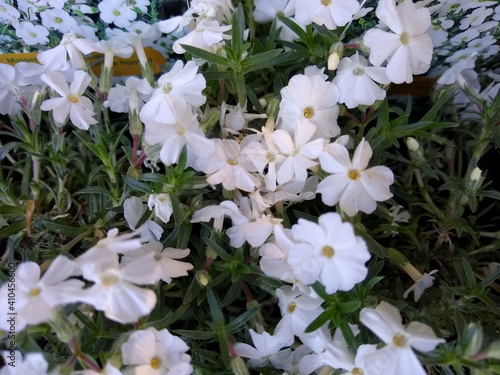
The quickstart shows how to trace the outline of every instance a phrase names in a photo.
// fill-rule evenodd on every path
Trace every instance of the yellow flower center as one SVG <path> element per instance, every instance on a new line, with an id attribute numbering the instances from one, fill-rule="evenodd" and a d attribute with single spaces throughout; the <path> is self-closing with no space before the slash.
<path id="1" fill-rule="evenodd" d="M 30 292 L 30 296 L 32 297 L 35 297 L 39 295 L 41 291 L 41 289 L 37 287 L 33 288 Z"/>
<path id="2" fill-rule="evenodd" d="M 358 180 L 360 175 L 358 170 L 353 170 L 355 169 L 348 171 L 348 177 L 353 180 Z"/>
<path id="3" fill-rule="evenodd" d="M 33 38 L 37 36 L 35 33 L 31 32 L 30 34 L 29 32 L 29 36 L 33 37 Z"/>
<path id="4" fill-rule="evenodd" d="M 5 12 L 7 12 L 7 9 L 5 8 L 6 7 L 0 6 L 0 11 Z"/>
<path id="5" fill-rule="evenodd" d="M 151 359 L 150 364 L 153 369 L 157 370 L 161 368 L 161 360 L 157 357 L 155 357 Z"/>
<path id="6" fill-rule="evenodd" d="M 79 100 L 77 96 L 72 94 L 69 94 L 67 97 L 68 100 L 73 103 L 77 103 Z"/>
<path id="7" fill-rule="evenodd" d="M 402 334 L 401 333 L 397 333 L 393 338 L 393 344 L 397 347 L 405 347 L 407 342 L 407 341 L 406 337 Z"/>
<path id="8" fill-rule="evenodd" d="M 101 279 L 102 286 L 109 287 L 117 283 L 119 280 L 118 276 L 113 274 L 105 274 Z"/>
<path id="9" fill-rule="evenodd" d="M 58 17 L 56 17 L 55 16 L 54 21 L 59 24 L 63 23 L 63 22 L 62 18 Z"/>
<path id="10" fill-rule="evenodd" d="M 228 164 L 233 166 L 238 164 L 236 160 L 234 159 L 227 159 L 227 162 Z"/>
<path id="11" fill-rule="evenodd" d="M 155 254 L 154 257 L 155 261 L 159 261 L 163 259 L 162 255 L 159 253 Z"/>
<path id="12" fill-rule="evenodd" d="M 171 83 L 168 83 L 163 86 L 163 92 L 166 93 L 170 93 L 172 91 L 172 87 L 173 88 Z"/>
<path id="13" fill-rule="evenodd" d="M 273 162 L 275 161 L 275 157 L 274 153 L 271 152 L 271 151 L 267 151 L 265 155 L 268 162 Z"/>
<path id="14" fill-rule="evenodd" d="M 289 313 L 293 313 L 296 307 L 296 303 L 295 302 L 291 302 L 288 306 L 288 311 Z"/>
<path id="15" fill-rule="evenodd" d="M 309 107 L 308 106 L 305 110 L 304 108 L 303 116 L 304 114 L 304 118 L 309 119 L 313 117 L 314 113 L 314 112 L 313 108 Z"/>
<path id="16" fill-rule="evenodd" d="M 121 14 L 118 10 L 114 10 L 113 13 L 113 15 L 117 17 L 121 15 Z"/>
<path id="17" fill-rule="evenodd" d="M 321 0 L 321 1 L 324 6 L 327 6 L 331 4 L 333 2 L 330 0 Z"/>
<path id="18" fill-rule="evenodd" d="M 353 368 L 351 372 L 352 374 L 353 375 L 362 375 L 364 374 L 362 369 L 361 369 L 357 367 Z"/>
<path id="19" fill-rule="evenodd" d="M 407 32 L 403 32 L 400 37 L 400 40 L 403 45 L 408 45 L 410 41 L 410 37 Z"/>
<path id="20" fill-rule="evenodd" d="M 356 68 L 353 70 L 353 74 L 356 76 L 360 76 L 364 74 L 364 69 L 360 68 Z"/>
<path id="21" fill-rule="evenodd" d="M 334 257 L 333 256 L 335 252 L 334 249 L 330 246 L 326 245 L 327 246 L 323 246 L 322 251 L 322 255 L 328 258 Z"/>

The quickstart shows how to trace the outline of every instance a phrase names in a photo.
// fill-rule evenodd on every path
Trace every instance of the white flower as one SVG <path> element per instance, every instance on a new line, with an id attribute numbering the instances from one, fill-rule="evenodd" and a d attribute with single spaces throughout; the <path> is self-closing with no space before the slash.
<path id="1" fill-rule="evenodd" d="M 261 269 L 267 276 L 276 277 L 287 282 L 293 282 L 294 276 L 293 268 L 288 264 L 287 257 L 289 251 L 295 243 L 292 239 L 290 231 L 280 227 L 276 227 L 274 230 L 274 242 L 269 242 L 260 247 L 259 254 L 261 256 L 259 264 Z"/>
<path id="2" fill-rule="evenodd" d="M 139 111 L 140 109 L 149 98 L 153 90 L 146 79 L 140 79 L 132 76 L 127 78 L 125 85 L 126 86 L 118 85 L 110 89 L 107 99 L 103 104 L 115 112 L 125 113 L 135 111 Z"/>
<path id="3" fill-rule="evenodd" d="M 256 23 L 267 23 L 272 21 L 280 14 L 286 17 L 291 18 L 294 22 L 299 23 L 293 17 L 295 13 L 295 0 L 254 0 L 255 9 L 253 14 Z M 297 34 L 296 34 L 284 24 L 281 20 L 277 20 L 276 29 L 283 28 L 278 36 L 280 40 L 292 41 L 298 38 Z"/>
<path id="4" fill-rule="evenodd" d="M 138 237 L 138 232 L 136 231 L 129 233 L 118 235 L 118 228 L 112 228 L 107 232 L 107 237 L 100 240 L 97 243 L 94 247 L 100 249 L 103 251 L 107 251 L 118 254 L 125 254 L 131 251 L 137 250 L 141 247 L 144 240 Z"/>
<path id="5" fill-rule="evenodd" d="M 419 276 L 422 276 L 417 279 L 413 285 L 404 292 L 403 298 L 407 298 L 410 292 L 414 291 L 414 301 L 417 302 L 425 290 L 433 285 L 435 279 L 432 275 L 438 272 L 438 270 L 434 270 L 430 272 Z"/>
<path id="6" fill-rule="evenodd" d="M 276 175 L 278 184 L 283 184 L 289 182 L 294 178 L 298 181 L 305 182 L 308 176 L 307 170 L 318 164 L 315 160 L 319 156 L 323 149 L 324 140 L 320 138 L 310 141 L 317 128 L 312 124 L 306 121 L 300 120 L 297 125 L 293 140 L 288 132 L 282 129 L 276 130 L 271 136 L 274 143 L 280 151 L 286 158 L 278 168 Z"/>
<path id="7" fill-rule="evenodd" d="M 182 54 L 186 52 L 182 46 L 183 45 L 188 45 L 207 50 L 214 45 L 222 41 L 224 37 L 225 32 L 231 29 L 230 25 L 221 26 L 218 21 L 201 20 L 196 24 L 196 28 L 186 35 L 175 42 L 172 48 L 177 54 Z"/>
<path id="8" fill-rule="evenodd" d="M 392 197 L 389 187 L 395 180 L 392 171 L 384 166 L 378 166 L 366 169 L 372 154 L 372 150 L 368 142 L 363 139 L 358 146 L 351 161 L 346 148 L 340 144 L 334 143 L 329 145 L 319 158 L 322 169 L 332 174 L 318 184 L 317 192 L 322 194 L 322 199 L 324 203 L 331 206 L 339 203 L 342 210 L 351 217 L 360 211 L 371 214 L 376 208 L 376 202 L 386 200 Z"/>
<path id="9" fill-rule="evenodd" d="M 59 45 L 52 49 L 44 51 L 38 53 L 37 58 L 42 65 L 51 66 L 53 70 L 67 70 L 66 56 L 68 56 L 74 68 L 79 69 L 83 69 L 86 67 L 86 63 L 83 58 L 82 54 L 89 54 L 98 50 L 98 47 L 92 42 L 84 38 L 79 37 L 72 31 L 64 35 Z"/>
<path id="10" fill-rule="evenodd" d="M 151 211 L 154 207 L 155 216 L 157 217 L 165 223 L 168 223 L 173 212 L 170 196 L 166 192 L 161 194 L 151 194 L 148 199 L 148 206 Z"/>
<path id="11" fill-rule="evenodd" d="M 152 241 L 145 244 L 135 252 L 128 253 L 122 260 L 138 274 L 143 274 L 148 284 L 156 284 L 160 279 L 167 283 L 171 283 L 172 279 L 188 275 L 187 271 L 193 269 L 193 265 L 189 263 L 177 260 L 188 256 L 191 250 L 187 249 L 164 248 L 161 242 Z"/>
<path id="12" fill-rule="evenodd" d="M 40 108 L 45 111 L 53 110 L 54 120 L 60 124 L 66 123 L 68 116 L 74 125 L 83 130 L 88 130 L 89 126 L 98 123 L 94 118 L 93 105 L 90 99 L 82 96 L 90 83 L 91 78 L 85 71 L 79 70 L 75 72 L 73 81 L 69 87 L 63 75 L 57 71 L 47 72 L 41 76 L 42 80 L 60 95 L 61 98 L 48 99 L 43 102 Z"/>
<path id="13" fill-rule="evenodd" d="M 79 300 L 93 305 L 96 310 L 103 311 L 106 317 L 123 324 L 138 322 L 139 318 L 149 314 L 156 305 L 156 294 L 151 290 L 139 287 L 134 284 L 144 285 L 149 283 L 148 275 L 137 272 L 137 264 L 132 264 L 120 267 L 118 254 L 112 252 L 98 245 L 90 249 L 74 261 L 82 271 L 83 277 L 94 284 L 85 290 L 85 294 L 81 295 Z"/>
<path id="14" fill-rule="evenodd" d="M 323 25 L 332 31 L 338 27 L 346 25 L 353 20 L 353 16 L 357 13 L 360 8 L 359 2 L 355 0 L 296 0 L 296 19 L 302 24 L 307 25 L 313 22 L 319 25 Z"/>
<path id="15" fill-rule="evenodd" d="M 40 13 L 42 21 L 42 25 L 49 29 L 54 29 L 64 34 L 68 33 L 75 30 L 79 28 L 77 21 L 68 14 L 65 10 L 61 9 L 47 9 Z"/>
<path id="16" fill-rule="evenodd" d="M 97 372 L 91 369 L 75 371 L 71 372 L 71 375 L 122 375 L 122 372 L 116 368 L 109 362 L 108 362 L 102 370 L 101 372 Z M 51 372 L 51 374 L 49 375 L 56 375 Z"/>
<path id="17" fill-rule="evenodd" d="M 215 145 L 215 151 L 209 158 L 199 158 L 196 162 L 196 167 L 208 175 L 207 182 L 212 185 L 216 185 L 221 183 L 226 190 L 233 190 L 236 188 L 249 192 L 253 191 L 255 187 L 260 186 L 260 181 L 248 171 L 252 165 L 247 159 L 245 155 L 241 154 L 240 144 L 236 141 L 227 139 L 214 139 Z"/>
<path id="18" fill-rule="evenodd" d="M 16 35 L 20 38 L 28 45 L 34 45 L 39 44 L 44 45 L 48 43 L 48 38 L 49 32 L 44 26 L 38 25 L 34 25 L 30 22 L 25 21 L 20 23 L 18 28 L 16 30 Z"/>
<path id="19" fill-rule="evenodd" d="M 162 148 L 160 152 L 160 158 L 165 165 L 169 165 L 176 164 L 185 144 L 189 153 L 193 153 L 199 157 L 208 157 L 214 152 L 215 148 L 213 141 L 207 138 L 201 129 L 197 119 L 197 115 L 193 113 L 192 107 L 183 101 L 173 97 L 170 102 L 174 104 L 172 116 L 175 120 L 171 122 L 167 120 L 163 122 L 151 121 L 145 123 L 145 140 L 149 145 L 162 144 Z"/>
<path id="20" fill-rule="evenodd" d="M 248 365 L 252 367 L 265 367 L 270 362 L 277 369 L 284 369 L 292 359 L 291 349 L 280 350 L 286 346 L 290 346 L 293 342 L 293 338 L 278 334 L 272 335 L 264 331 L 260 335 L 250 328 L 249 330 L 254 347 L 251 346 L 245 343 L 238 343 L 233 346 L 235 351 L 240 357 L 249 358 Z"/>
<path id="21" fill-rule="evenodd" d="M 324 301 L 320 298 L 315 296 L 311 296 L 298 289 L 294 289 L 290 286 L 286 285 L 277 289 L 275 294 L 279 301 L 279 305 L 282 317 L 275 330 L 280 332 L 287 338 L 292 337 L 296 335 L 300 337 L 305 335 L 305 330 L 309 324 L 313 322 L 323 311 L 321 305 Z"/>
<path id="22" fill-rule="evenodd" d="M 397 7 L 394 0 L 380 0 L 376 10 L 377 17 L 391 29 L 392 33 L 373 28 L 367 31 L 362 41 L 370 50 L 369 61 L 378 68 L 384 61 L 388 61 L 386 73 L 388 78 L 394 83 L 413 82 L 413 74 L 421 74 L 429 70 L 433 49 L 431 37 L 425 33 L 431 24 L 430 11 L 426 8 L 417 8 L 411 0 L 403 1 Z"/>
<path id="23" fill-rule="evenodd" d="M 340 129 L 337 124 L 337 119 L 339 111 L 337 104 L 339 96 L 339 90 L 335 84 L 326 81 L 322 74 L 323 73 L 311 75 L 296 75 L 290 79 L 288 85 L 281 90 L 282 100 L 280 104 L 279 116 L 281 119 L 279 125 L 291 134 L 294 134 L 297 124 L 300 120 L 304 120 L 316 126 L 323 137 L 328 139 L 336 136 L 340 133 Z"/>
<path id="24" fill-rule="evenodd" d="M 100 12 L 99 17 L 105 22 L 109 24 L 114 23 L 117 27 L 125 28 L 129 26 L 131 21 L 135 20 L 137 17 L 137 13 L 130 8 L 126 3 L 125 0 L 102 0 L 98 5 Z"/>
<path id="25" fill-rule="evenodd" d="M 332 294 L 339 290 L 346 291 L 352 289 L 354 285 L 364 280 L 367 274 L 368 270 L 365 264 L 370 258 L 370 254 L 364 241 L 361 237 L 355 235 L 352 225 L 348 222 L 343 223 L 338 213 L 326 213 L 319 217 L 318 224 L 301 219 L 292 228 L 292 234 L 296 243 L 288 252 L 288 263 L 294 268 L 294 272 L 297 278 L 304 283 L 309 284 L 319 281 L 325 286 L 327 293 Z"/>
<path id="26" fill-rule="evenodd" d="M 121 351 L 124 364 L 134 366 L 127 369 L 125 373 L 133 375 L 190 375 L 193 369 L 190 363 L 192 358 L 186 353 L 189 349 L 187 345 L 178 337 L 174 336 L 166 329 L 158 331 L 152 327 L 145 330 L 141 330 L 133 332 L 122 346 Z"/>
<path id="27" fill-rule="evenodd" d="M 240 225 L 248 221 L 248 220 L 240 211 L 234 202 L 230 201 L 223 201 L 217 206 L 212 205 L 200 209 L 194 212 L 192 217 L 191 222 L 207 222 L 214 218 L 213 229 L 218 232 L 222 232 L 223 224 L 225 216 L 229 216 L 231 219 L 234 226 Z"/>
<path id="28" fill-rule="evenodd" d="M 184 65 L 182 61 L 178 60 L 169 72 L 161 76 L 158 81 L 158 87 L 153 91 L 151 99 L 144 105 L 140 112 L 140 117 L 143 122 L 155 121 L 159 122 L 176 123 L 175 111 L 175 103 L 171 100 L 173 97 L 195 107 L 199 107 L 205 103 L 206 97 L 201 94 L 206 86 L 206 81 L 202 74 L 198 74 L 198 66 L 194 61 L 189 61 Z"/>
<path id="29" fill-rule="evenodd" d="M 51 319 L 53 313 L 53 309 L 68 303 L 72 303 L 78 301 L 83 291 L 84 284 L 81 280 L 67 279 L 72 276 L 75 268 L 73 262 L 64 256 L 59 256 L 53 260 L 45 273 L 40 277 L 41 271 L 39 265 L 33 262 L 25 262 L 20 264 L 17 268 L 15 278 L 16 302 L 15 300 L 16 324 L 16 333 L 25 329 L 27 325 L 36 325 Z M 5 303 L 0 312 L 2 319 L 2 329 L 10 316 L 6 314 L 9 306 Z M 0 289 L 0 294 L 7 302 L 7 296 L 9 283 L 4 283 Z"/>
<path id="30" fill-rule="evenodd" d="M 5 365 L 0 370 L 0 375 L 16 375 L 20 374 L 29 375 L 47 375 L 48 371 L 48 364 L 42 353 L 34 352 L 22 355 L 20 351 L 16 350 L 12 350 L 10 351 L 2 351 L 2 355 Z"/>
<path id="31" fill-rule="evenodd" d="M 493 8 L 479 7 L 469 14 L 465 15 L 461 20 L 459 28 L 463 30 L 467 29 L 472 26 L 477 26 L 483 24 L 486 18 L 493 13 Z"/>
<path id="32" fill-rule="evenodd" d="M 360 312 L 360 321 L 380 338 L 387 346 L 370 354 L 366 359 L 372 366 L 373 373 L 384 374 L 393 373 L 397 374 L 420 375 L 426 374 L 412 348 L 424 352 L 428 352 L 434 350 L 437 345 L 446 341 L 437 337 L 429 326 L 419 322 L 412 322 L 406 327 L 403 326 L 401 317 L 397 308 L 386 302 L 381 302 L 375 309 L 365 308 Z"/>
<path id="33" fill-rule="evenodd" d="M 340 93 L 339 102 L 345 104 L 349 108 L 354 108 L 360 105 L 370 105 L 374 104 L 376 100 L 383 100 L 387 92 L 374 82 L 385 84 L 391 83 L 387 77 L 385 68 L 379 67 L 369 67 L 367 60 L 356 52 L 356 54 L 349 57 L 343 58 L 340 62 L 337 70 L 337 74 L 332 82 L 337 85 Z"/>
<path id="34" fill-rule="evenodd" d="M 16 8 L 9 4 L 4 1 L 3 0 L 0 4 L 0 20 L 2 20 L 6 21 L 11 24 L 15 27 L 17 27 L 19 20 L 21 16 L 19 12 Z"/>
<path id="35" fill-rule="evenodd" d="M 9 65 L 5 64 L 0 64 L 0 114 L 5 115 L 13 116 L 17 114 L 21 111 L 21 106 L 18 101 L 20 90 L 19 79 L 18 79 L 15 68 Z"/>
<path id="36" fill-rule="evenodd" d="M 271 215 L 263 215 L 260 217 L 253 221 L 246 222 L 238 226 L 236 230 L 242 234 L 245 238 L 248 243 L 253 247 L 258 247 L 262 245 L 277 228 L 283 228 L 282 223 L 283 219 L 276 218 Z M 230 234 L 231 228 L 228 231 L 228 235 Z"/>
<path id="37" fill-rule="evenodd" d="M 139 221 L 144 214 L 148 209 L 147 205 L 143 204 L 139 198 L 135 197 L 132 197 L 125 200 L 123 204 L 124 216 L 130 228 L 133 230 L 137 229 L 141 231 L 141 238 L 151 241 L 158 241 L 163 233 L 163 228 L 152 220 L 147 220 L 140 228 L 136 228 Z"/>

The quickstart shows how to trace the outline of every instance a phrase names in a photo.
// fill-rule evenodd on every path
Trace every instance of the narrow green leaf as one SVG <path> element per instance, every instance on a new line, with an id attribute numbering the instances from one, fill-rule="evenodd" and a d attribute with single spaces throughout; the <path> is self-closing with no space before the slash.
<path id="1" fill-rule="evenodd" d="M 7 237 L 13 234 L 15 234 L 22 231 L 22 230 L 26 229 L 26 221 L 20 221 L 22 222 L 18 222 L 14 223 L 7 227 L 0 230 L 0 239 L 6 238 Z"/>
<path id="2" fill-rule="evenodd" d="M 230 254 L 223 248 L 215 242 L 209 238 L 207 237 L 204 239 L 206 243 L 221 259 L 227 262 L 230 258 Z"/>
<path id="3" fill-rule="evenodd" d="M 215 337 L 215 334 L 212 332 L 201 331 L 193 330 L 185 330 L 179 329 L 181 330 L 174 330 L 173 332 L 181 336 L 182 336 L 198 340 L 207 340 L 211 339 Z"/>
<path id="4" fill-rule="evenodd" d="M 207 288 L 207 298 L 209 305 L 212 319 L 216 325 L 224 325 L 224 318 L 220 304 L 219 300 L 213 292 L 211 288 Z"/>
<path id="5" fill-rule="evenodd" d="M 358 310 L 361 306 L 361 302 L 357 301 L 350 301 L 346 302 L 343 302 L 338 305 L 339 307 L 339 311 L 342 313 L 346 314 L 351 313 Z"/>
<path id="6" fill-rule="evenodd" d="M 228 79 L 232 78 L 234 74 L 231 70 L 226 70 L 228 71 L 207 71 L 201 72 L 207 81 L 208 80 L 213 80 Z"/>
<path id="7" fill-rule="evenodd" d="M 158 183 L 163 184 L 167 183 L 167 179 L 165 175 L 157 173 L 142 173 L 139 177 L 140 182 L 141 181 L 148 182 L 154 182 Z"/>
<path id="8" fill-rule="evenodd" d="M 154 193 L 153 189 L 149 186 L 146 184 L 133 179 L 127 176 L 123 176 L 123 178 L 126 184 L 130 186 L 136 190 L 149 194 Z"/>
<path id="9" fill-rule="evenodd" d="M 280 49 L 273 49 L 275 50 L 268 51 L 254 55 L 244 59 L 241 63 L 242 69 L 246 72 L 253 70 L 257 70 L 253 67 L 257 67 L 260 65 L 269 63 L 273 59 L 279 55 L 284 50 Z M 271 66 L 270 64 L 266 66 Z"/>
<path id="10" fill-rule="evenodd" d="M 113 197 L 112 193 L 108 190 L 104 188 L 96 186 L 92 186 L 80 190 L 75 193 L 76 195 L 83 194 L 100 194 L 108 196 L 111 198 L 113 198 Z"/>
<path id="11" fill-rule="evenodd" d="M 308 39 L 308 36 L 306 32 L 301 26 L 290 19 L 284 16 L 278 14 L 278 17 L 280 21 L 281 21 L 287 26 L 294 32 L 296 33 L 303 42 L 307 43 Z"/>
<path id="12" fill-rule="evenodd" d="M 226 326 L 227 332 L 232 333 L 233 333 L 242 328 L 242 327 L 247 321 L 251 319 L 258 309 L 257 307 L 253 307 L 241 315 L 236 318 L 228 324 Z"/>
<path id="13" fill-rule="evenodd" d="M 306 333 L 311 333 L 315 331 L 321 327 L 330 320 L 332 313 L 330 309 L 326 309 L 328 310 L 323 311 L 319 316 L 306 327 L 305 332 Z"/>
<path id="14" fill-rule="evenodd" d="M 47 229 L 58 234 L 70 237 L 75 237 L 89 230 L 87 227 L 72 227 L 52 222 L 44 220 L 42 222 Z"/>
<path id="15" fill-rule="evenodd" d="M 205 60 L 211 63 L 223 65 L 227 65 L 226 66 L 230 64 L 230 60 L 226 58 L 199 48 L 188 45 L 181 44 L 181 47 L 191 54 L 195 56 Z"/>

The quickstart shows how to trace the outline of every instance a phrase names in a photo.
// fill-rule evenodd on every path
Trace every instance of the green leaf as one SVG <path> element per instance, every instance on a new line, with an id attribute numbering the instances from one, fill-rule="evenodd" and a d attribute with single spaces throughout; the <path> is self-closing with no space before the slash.
<path id="1" fill-rule="evenodd" d="M 163 184 L 167 183 L 167 179 L 165 175 L 156 173 L 144 173 L 139 176 L 139 180 L 141 181 L 150 182 L 154 182 L 158 183 Z"/>
<path id="2" fill-rule="evenodd" d="M 341 313 L 348 314 L 358 310 L 361 306 L 361 302 L 359 301 L 349 301 L 347 302 L 343 302 L 338 305 L 339 306 L 339 310 Z"/>
<path id="3" fill-rule="evenodd" d="M 224 318 L 220 304 L 219 300 L 218 299 L 213 292 L 211 288 L 207 288 L 207 299 L 209 304 L 211 315 L 212 318 L 215 324 L 219 326 L 223 326 L 224 324 Z"/>
<path id="4" fill-rule="evenodd" d="M 285 54 L 279 55 L 284 51 L 281 49 L 276 49 L 258 54 L 248 57 L 241 62 L 241 66 L 244 72 L 248 72 L 262 69 L 267 67 L 272 66 L 280 62 L 285 59 L 287 55 Z"/>
<path id="5" fill-rule="evenodd" d="M 228 59 L 218 55 L 193 46 L 181 44 L 181 47 L 191 54 L 195 56 L 205 60 L 211 63 L 217 64 L 224 65 L 228 66 L 230 64 L 230 60 L 228 60 Z"/>
<path id="6" fill-rule="evenodd" d="M 0 239 L 2 239 L 14 234 L 18 233 L 26 229 L 26 221 L 20 221 L 22 222 L 18 222 L 14 223 L 7 227 L 0 230 Z"/>
<path id="7" fill-rule="evenodd" d="M 100 194 L 108 196 L 113 199 L 115 199 L 114 198 L 111 192 L 108 190 L 104 188 L 96 186 L 92 186 L 80 190 L 75 193 L 75 195 L 84 194 Z"/>
<path id="8" fill-rule="evenodd" d="M 207 237 L 204 239 L 206 243 L 220 258 L 226 262 L 228 262 L 230 258 L 230 254 L 223 248 L 211 239 Z"/>
<path id="9" fill-rule="evenodd" d="M 134 189 L 148 194 L 154 193 L 154 190 L 149 186 L 148 185 L 133 179 L 127 176 L 123 176 L 125 183 Z"/>
<path id="10" fill-rule="evenodd" d="M 290 19 L 282 15 L 278 14 L 278 18 L 296 34 L 297 34 L 302 41 L 306 43 L 307 43 L 308 39 L 308 36 L 306 32 L 301 26 Z"/>
<path id="11" fill-rule="evenodd" d="M 374 254 L 382 259 L 386 257 L 386 249 L 376 241 L 369 235 L 366 233 L 362 233 L 361 235 L 366 242 L 369 250 Z"/>
<path id="12" fill-rule="evenodd" d="M 234 333 L 242 327 L 247 321 L 251 319 L 258 309 L 257 307 L 253 307 L 226 325 L 226 328 L 229 333 Z"/>
<path id="13" fill-rule="evenodd" d="M 233 77 L 234 75 L 232 71 L 230 70 L 226 70 L 228 71 L 207 71 L 201 72 L 207 81 L 208 80 L 212 80 L 229 79 Z"/>
<path id="14" fill-rule="evenodd" d="M 51 231 L 56 233 L 62 235 L 70 237 L 75 237 L 87 231 L 89 231 L 89 228 L 85 227 L 72 227 L 52 222 L 44 220 L 42 222 L 45 227 Z"/>
<path id="15" fill-rule="evenodd" d="M 480 286 L 485 287 L 489 286 L 492 282 L 496 281 L 497 278 L 500 277 L 500 266 L 497 265 L 497 266 L 494 272 L 492 272 L 489 276 L 482 280 L 479 284 Z"/>
<path id="16" fill-rule="evenodd" d="M 242 54 L 243 53 L 242 46 L 244 42 L 244 33 L 245 25 L 242 5 L 240 3 L 233 13 L 232 21 L 231 38 L 231 49 L 236 62 L 239 62 Z"/>
<path id="17" fill-rule="evenodd" d="M 330 320 L 332 313 L 331 309 L 326 309 L 328 310 L 323 311 L 319 316 L 306 327 L 305 332 L 306 333 L 311 333 L 315 331 L 321 327 L 327 322 Z"/>
<path id="18" fill-rule="evenodd" d="M 485 197 L 494 199 L 499 200 L 500 200 L 500 192 L 493 190 L 484 190 L 480 192 L 481 195 Z"/>
<path id="19" fill-rule="evenodd" d="M 182 336 L 198 340 L 208 340 L 214 338 L 216 335 L 212 332 L 193 330 L 185 330 L 179 329 L 181 330 L 174 330 L 173 332 L 181 336 Z"/>

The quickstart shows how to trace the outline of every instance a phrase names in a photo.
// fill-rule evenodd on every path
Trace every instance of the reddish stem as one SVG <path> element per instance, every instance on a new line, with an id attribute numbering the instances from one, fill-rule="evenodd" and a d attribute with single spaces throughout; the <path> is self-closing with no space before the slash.
<path id="1" fill-rule="evenodd" d="M 89 368 L 98 373 L 101 373 L 101 369 L 92 362 L 85 354 L 81 353 L 80 353 L 79 357 L 80 361 L 89 367 Z"/>
<path id="2" fill-rule="evenodd" d="M 245 293 L 247 300 L 247 302 L 249 302 L 253 301 L 253 298 L 247 285 L 241 278 L 240 280 L 241 284 Z"/>
<path id="3" fill-rule="evenodd" d="M 348 48 L 361 49 L 361 45 L 356 43 L 348 43 L 343 45 L 345 47 L 343 48 Z"/>
<path id="4" fill-rule="evenodd" d="M 348 117 L 357 123 L 360 124 L 361 122 L 360 120 L 350 113 L 346 111 L 345 114 Z"/>
<path id="5" fill-rule="evenodd" d="M 204 268 L 207 272 L 213 262 L 214 260 L 214 258 L 207 258 L 206 263 Z"/>
<path id="6" fill-rule="evenodd" d="M 137 152 L 139 137 L 139 135 L 135 134 L 131 137 L 133 137 L 133 163 L 134 167 L 137 167 Z"/>
<path id="7" fill-rule="evenodd" d="M 362 123 L 366 123 L 367 119 L 369 119 L 373 113 L 374 112 L 374 108 L 372 107 L 370 107 L 368 111 L 369 112 L 364 112 L 362 115 Z"/>
<path id="8" fill-rule="evenodd" d="M 227 342 L 229 350 L 231 357 L 231 359 L 234 359 L 238 357 L 237 353 L 236 353 L 232 344 L 230 340 L 228 339 L 227 338 Z"/>
<path id="9" fill-rule="evenodd" d="M 68 360 L 65 365 L 71 368 L 73 367 L 78 357 L 76 354 L 73 354 Z"/>

